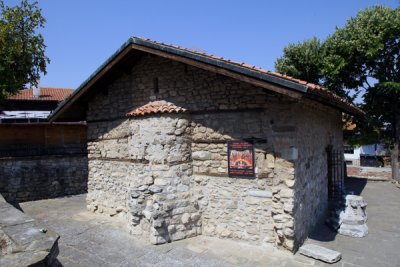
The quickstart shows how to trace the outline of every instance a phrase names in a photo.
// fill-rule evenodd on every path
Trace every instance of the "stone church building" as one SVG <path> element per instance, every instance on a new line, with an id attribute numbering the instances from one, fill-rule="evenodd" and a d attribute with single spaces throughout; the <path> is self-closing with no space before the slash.
<path id="1" fill-rule="evenodd" d="M 143 237 L 155 245 L 200 235 L 240 240 L 259 245 L 270 243 L 295 251 L 327 208 L 328 202 L 328 179 L 327 148 L 342 151 L 342 113 L 359 116 L 363 112 L 330 92 L 316 85 L 245 64 L 198 52 L 133 36 L 50 115 L 50 121 L 87 121 L 89 170 L 87 204 L 90 210 L 111 215 L 119 213 L 125 217 L 132 234 Z"/>

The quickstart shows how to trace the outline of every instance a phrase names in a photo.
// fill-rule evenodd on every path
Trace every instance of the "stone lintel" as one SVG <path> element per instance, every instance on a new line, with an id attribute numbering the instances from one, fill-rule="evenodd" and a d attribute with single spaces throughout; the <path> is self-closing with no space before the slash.
<path id="1" fill-rule="evenodd" d="M 272 198 L 272 192 L 268 190 L 249 190 L 248 193 L 249 196 L 257 197 L 262 198 Z"/>

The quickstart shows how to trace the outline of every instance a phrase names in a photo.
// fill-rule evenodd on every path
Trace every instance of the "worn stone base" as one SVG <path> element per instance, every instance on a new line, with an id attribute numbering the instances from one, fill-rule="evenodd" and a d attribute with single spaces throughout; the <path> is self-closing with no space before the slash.
<path id="1" fill-rule="evenodd" d="M 16 267 L 25 266 L 50 266 L 55 260 L 59 252 L 58 245 L 59 235 L 52 231 L 45 229 L 33 219 L 15 208 L 4 200 L 0 194 L 0 212 L 2 215 L 0 218 L 0 266 Z"/>
<path id="2" fill-rule="evenodd" d="M 338 233 L 344 235 L 352 237 L 365 237 L 368 233 L 368 228 L 366 224 L 360 225 L 354 225 L 342 224 L 338 230 Z"/>
<path id="3" fill-rule="evenodd" d="M 367 220 L 366 208 L 367 204 L 361 196 L 351 195 L 347 195 L 345 198 L 345 207 L 344 211 L 341 211 L 339 216 L 340 222 L 340 226 L 337 233 L 344 235 L 354 237 L 365 237 L 368 233 L 368 228 L 366 224 Z"/>

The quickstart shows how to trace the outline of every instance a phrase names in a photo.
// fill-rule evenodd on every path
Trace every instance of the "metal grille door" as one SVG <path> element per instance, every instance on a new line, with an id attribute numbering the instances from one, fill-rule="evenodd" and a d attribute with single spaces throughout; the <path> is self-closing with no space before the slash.
<path id="1" fill-rule="evenodd" d="M 345 173 L 344 156 L 343 151 L 333 150 L 331 146 L 328 146 L 327 150 L 328 182 L 328 190 L 329 200 L 334 201 L 341 201 L 344 191 L 344 181 Z"/>

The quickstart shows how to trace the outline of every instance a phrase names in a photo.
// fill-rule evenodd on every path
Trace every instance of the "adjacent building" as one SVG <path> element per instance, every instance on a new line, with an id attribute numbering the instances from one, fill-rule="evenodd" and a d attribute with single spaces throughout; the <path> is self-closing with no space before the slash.
<path id="1" fill-rule="evenodd" d="M 5 100 L 0 108 L 0 178 L 0 193 L 10 202 L 17 202 L 82 193 L 86 193 L 87 183 L 86 122 L 78 122 L 48 123 L 47 116 L 56 108 L 58 104 L 72 93 L 73 89 L 53 88 L 31 88 L 22 90 Z"/>

